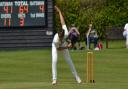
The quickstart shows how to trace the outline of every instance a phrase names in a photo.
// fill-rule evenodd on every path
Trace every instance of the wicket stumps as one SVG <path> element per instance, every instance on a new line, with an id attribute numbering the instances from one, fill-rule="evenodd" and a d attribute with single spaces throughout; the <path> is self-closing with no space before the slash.
<path id="1" fill-rule="evenodd" d="M 87 81 L 85 82 L 90 83 L 94 83 L 95 82 L 94 79 L 93 66 L 94 55 L 93 52 L 87 52 Z"/>

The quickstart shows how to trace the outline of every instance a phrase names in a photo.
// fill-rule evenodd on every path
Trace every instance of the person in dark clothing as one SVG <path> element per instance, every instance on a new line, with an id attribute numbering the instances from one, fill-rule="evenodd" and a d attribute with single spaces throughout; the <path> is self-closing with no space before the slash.
<path id="1" fill-rule="evenodd" d="M 78 30 L 75 26 L 74 23 L 70 29 L 69 34 L 69 38 L 71 41 L 72 45 L 72 49 L 76 49 L 75 45 L 79 38 L 80 34 Z"/>
<path id="2" fill-rule="evenodd" d="M 94 49 L 97 48 L 98 41 L 98 37 L 96 29 L 92 29 L 92 24 L 90 24 L 89 27 L 89 29 L 86 35 L 86 43 L 87 47 L 85 48 L 90 49 L 90 45 L 92 41 L 94 44 Z"/>

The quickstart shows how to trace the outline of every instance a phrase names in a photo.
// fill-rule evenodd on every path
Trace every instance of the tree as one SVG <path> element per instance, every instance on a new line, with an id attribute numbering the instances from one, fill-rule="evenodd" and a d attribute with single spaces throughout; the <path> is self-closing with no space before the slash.
<path id="1" fill-rule="evenodd" d="M 78 26 L 81 33 L 82 34 L 84 34 L 88 29 L 88 25 L 90 22 L 91 21 L 93 22 L 96 29 L 97 29 L 98 33 L 102 39 L 104 36 L 104 28 L 105 30 L 107 26 L 116 27 L 120 27 L 124 26 L 125 22 L 126 24 L 128 20 L 128 0 L 96 0 L 56 0 L 56 5 L 59 6 L 62 11 L 66 21 L 68 27 L 70 27 L 72 23 L 77 25 Z M 59 22 L 56 21 L 57 25 L 58 25 Z M 56 19 L 57 21 L 58 16 L 55 17 L 57 17 Z M 55 26 L 58 28 L 59 28 L 59 26 Z"/>

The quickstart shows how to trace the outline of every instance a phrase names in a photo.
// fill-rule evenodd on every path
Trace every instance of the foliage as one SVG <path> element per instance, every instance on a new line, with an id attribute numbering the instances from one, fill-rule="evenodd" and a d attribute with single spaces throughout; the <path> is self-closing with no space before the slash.
<path id="1" fill-rule="evenodd" d="M 109 26 L 112 27 L 123 27 L 126 22 L 127 24 L 128 18 L 128 0 L 96 0 L 56 0 L 56 4 L 61 10 L 65 18 L 67 26 L 69 27 L 72 25 L 70 24 L 75 24 L 79 29 L 79 30 L 83 36 L 88 29 L 88 24 L 91 22 L 93 22 L 94 27 L 96 28 L 100 37 L 103 38 L 104 36 L 104 29 Z M 55 19 L 57 20 L 57 29 L 61 28 L 58 26 L 59 22 L 59 19 Z M 57 18 L 59 17 L 57 16 L 56 16 Z"/>

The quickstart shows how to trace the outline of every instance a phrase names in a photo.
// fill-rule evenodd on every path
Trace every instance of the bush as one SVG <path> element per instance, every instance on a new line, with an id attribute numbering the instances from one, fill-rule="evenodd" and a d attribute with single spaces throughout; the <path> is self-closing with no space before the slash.
<path id="1" fill-rule="evenodd" d="M 104 29 L 109 26 L 119 27 L 123 27 L 126 22 L 127 24 L 128 18 L 127 19 L 128 11 L 128 0 L 118 0 L 118 2 L 115 0 L 56 0 L 56 3 L 55 3 L 61 10 L 64 16 L 67 26 L 70 27 L 72 23 L 73 25 L 74 23 L 77 27 L 78 26 L 80 32 L 83 37 L 88 29 L 88 24 L 92 21 L 94 26 L 97 30 L 100 37 L 100 38 L 104 38 Z M 56 30 L 58 30 L 60 29 L 60 25 L 59 19 L 57 14 L 56 17 Z M 82 40 L 84 38 L 82 37 L 81 37 Z"/>

